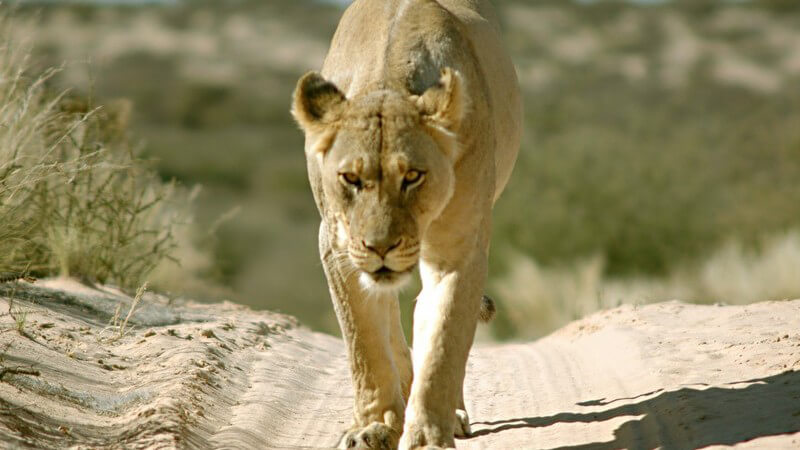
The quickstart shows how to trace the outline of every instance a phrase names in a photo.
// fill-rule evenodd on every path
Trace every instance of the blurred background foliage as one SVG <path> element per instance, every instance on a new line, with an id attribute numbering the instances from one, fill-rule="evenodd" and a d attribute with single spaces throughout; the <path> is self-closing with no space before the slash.
<path id="1" fill-rule="evenodd" d="M 497 0 L 506 44 L 517 67 L 525 105 L 523 144 L 512 181 L 496 207 L 489 292 L 499 304 L 498 320 L 481 332 L 485 338 L 536 337 L 598 308 L 678 298 L 698 302 L 747 302 L 800 296 L 800 144 L 800 3 L 794 0 L 621 2 L 615 1 Z M 287 112 L 297 77 L 320 66 L 343 5 L 310 1 L 187 1 L 179 2 L 130 2 L 124 5 L 25 2 L 13 10 L 19 33 L 35 45 L 34 65 L 64 67 L 46 82 L 56 93 L 63 90 L 105 101 L 128 99 L 134 104 L 129 127 L 164 182 L 175 179 L 185 186 L 203 186 L 196 198 L 193 249 L 179 253 L 185 268 L 153 274 L 161 288 L 195 296 L 224 295 L 243 304 L 292 313 L 314 329 L 338 333 L 317 253 L 318 216 L 307 184 L 302 136 Z M 406 311 L 412 309 L 410 290 L 403 304 Z"/>

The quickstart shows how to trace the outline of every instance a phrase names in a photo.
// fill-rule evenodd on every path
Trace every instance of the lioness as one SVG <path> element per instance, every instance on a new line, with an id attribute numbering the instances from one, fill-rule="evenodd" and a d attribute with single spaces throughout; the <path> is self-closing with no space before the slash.
<path id="1" fill-rule="evenodd" d="M 320 254 L 337 316 L 347 347 L 355 393 L 355 424 L 339 444 L 346 448 L 385 448 L 454 447 L 454 435 L 469 434 L 469 422 L 461 396 L 466 363 L 480 312 L 486 277 L 492 207 L 508 181 L 518 151 L 520 136 L 521 102 L 514 68 L 500 42 L 496 16 L 487 0 L 356 0 L 343 15 L 320 73 L 308 73 L 298 81 L 291 111 L 306 135 L 305 149 L 310 183 L 322 219 L 319 235 Z M 409 351 L 401 326 L 396 291 L 419 263 L 422 285 L 414 313 L 413 352 Z"/>

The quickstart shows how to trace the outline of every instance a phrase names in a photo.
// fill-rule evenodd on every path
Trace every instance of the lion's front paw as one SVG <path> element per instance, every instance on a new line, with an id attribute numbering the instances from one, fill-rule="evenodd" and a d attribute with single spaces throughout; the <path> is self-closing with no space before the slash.
<path id="1" fill-rule="evenodd" d="M 343 449 L 364 449 L 393 450 L 397 448 L 399 438 L 398 432 L 383 423 L 374 422 L 366 427 L 353 429 L 345 433 L 339 443 L 338 448 Z"/>
<path id="2" fill-rule="evenodd" d="M 416 426 L 412 424 L 407 424 L 399 444 L 401 449 L 405 450 L 453 448 L 452 437 L 448 439 L 444 434 L 444 429 L 430 424 L 427 426 Z M 463 409 L 456 409 L 454 417 L 454 426 L 452 436 L 461 438 L 468 437 L 471 433 L 470 423 L 468 413 Z"/>
<path id="3" fill-rule="evenodd" d="M 411 423 L 407 423 L 399 443 L 400 450 L 435 450 L 447 448 L 454 448 L 453 434 L 445 432 L 443 428 L 433 424 Z"/>
<path id="4" fill-rule="evenodd" d="M 457 409 L 455 413 L 455 419 L 454 436 L 456 437 L 463 438 L 468 437 L 471 433 L 470 422 L 468 414 L 465 409 Z"/>

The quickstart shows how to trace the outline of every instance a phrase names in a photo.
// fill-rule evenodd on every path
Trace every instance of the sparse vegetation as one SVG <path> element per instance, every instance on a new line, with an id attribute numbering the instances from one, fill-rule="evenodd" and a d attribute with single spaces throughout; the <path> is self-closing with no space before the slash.
<path id="1" fill-rule="evenodd" d="M 492 288 L 503 301 L 503 306 L 498 313 L 499 325 L 494 331 L 502 337 L 538 337 L 572 321 L 597 311 L 627 304 L 641 305 L 660 301 L 677 300 L 701 303 L 747 304 L 757 299 L 785 300 L 797 298 L 800 291 L 800 232 L 792 231 L 762 240 L 757 249 L 747 246 L 736 240 L 729 241 L 703 260 L 679 267 L 665 276 L 608 276 L 603 257 L 598 255 L 558 266 L 545 266 L 524 255 L 509 255 L 509 271 L 492 282 Z"/>
<path id="2" fill-rule="evenodd" d="M 49 70 L 39 73 L 31 68 L 29 47 L 20 41 L 20 34 L 5 14 L 0 20 L 0 272 L 40 275 L 70 275 L 94 282 L 112 282 L 124 287 L 134 287 L 161 261 L 170 257 L 175 245 L 174 228 L 184 210 L 168 204 L 174 193 L 174 185 L 161 183 L 128 142 L 127 133 L 130 104 L 124 100 L 103 106 L 95 105 L 92 99 L 65 93 L 53 96 L 47 89 L 48 81 L 59 71 Z"/>

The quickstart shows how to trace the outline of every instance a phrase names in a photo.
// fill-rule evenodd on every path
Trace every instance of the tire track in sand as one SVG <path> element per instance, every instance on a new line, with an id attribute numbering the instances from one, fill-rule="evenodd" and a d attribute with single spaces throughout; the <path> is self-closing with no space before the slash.
<path id="1" fill-rule="evenodd" d="M 350 386 L 349 370 L 342 343 L 336 338 L 302 329 L 295 329 L 271 342 L 271 347 L 266 351 L 253 353 L 244 391 L 237 404 L 230 410 L 230 422 L 218 431 L 212 439 L 213 447 L 223 449 L 288 448 L 331 448 L 335 446 L 340 434 L 349 426 L 352 408 L 352 390 Z"/>

